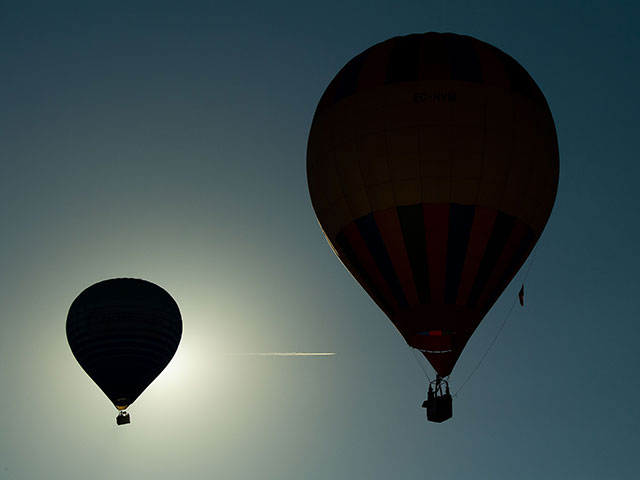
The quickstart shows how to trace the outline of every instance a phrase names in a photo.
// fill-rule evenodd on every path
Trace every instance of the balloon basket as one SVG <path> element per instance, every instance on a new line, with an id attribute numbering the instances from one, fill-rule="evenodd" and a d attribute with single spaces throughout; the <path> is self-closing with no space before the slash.
<path id="1" fill-rule="evenodd" d="M 121 411 L 116 418 L 116 422 L 118 426 L 128 424 L 131 422 L 129 413 L 125 411 Z"/>
<path id="2" fill-rule="evenodd" d="M 422 407 L 426 409 L 426 416 L 428 421 L 437 423 L 441 423 L 453 417 L 452 400 L 447 381 L 438 376 L 435 380 L 430 382 L 427 397 L 427 399 L 423 402 Z"/>

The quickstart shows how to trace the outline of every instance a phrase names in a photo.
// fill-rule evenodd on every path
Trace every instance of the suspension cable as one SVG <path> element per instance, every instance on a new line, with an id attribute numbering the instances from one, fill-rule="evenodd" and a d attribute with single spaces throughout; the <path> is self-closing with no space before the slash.
<path id="1" fill-rule="evenodd" d="M 464 382 L 462 383 L 453 396 L 455 398 L 465 385 L 479 368 L 487 356 L 500 335 L 510 316 L 519 298 L 516 295 L 505 317 L 491 342 L 485 352 L 471 372 Z M 522 284 L 524 286 L 534 260 L 538 245 L 536 244 L 530 259 L 528 267 L 523 277 Z"/>
<path id="2" fill-rule="evenodd" d="M 504 327 L 517 301 L 517 296 L 513 301 L 511 306 L 508 312 L 498 330 L 490 344 L 485 352 L 467 378 L 461 385 L 453 396 L 455 398 L 465 385 L 479 368 L 490 351 L 498 338 Z"/>

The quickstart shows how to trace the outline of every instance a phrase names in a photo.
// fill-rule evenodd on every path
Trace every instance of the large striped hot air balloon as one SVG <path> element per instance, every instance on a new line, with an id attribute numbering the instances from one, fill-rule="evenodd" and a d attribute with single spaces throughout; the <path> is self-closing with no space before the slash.
<path id="1" fill-rule="evenodd" d="M 118 278 L 99 282 L 85 289 L 74 301 L 69 309 L 66 326 L 68 343 L 79 364 L 121 412 L 117 418 L 118 424 L 129 423 L 129 416 L 125 411 L 164 369 L 176 352 L 182 333 L 182 323 L 180 311 L 175 301 L 164 289 L 147 281 L 130 278 Z"/>
<path id="2" fill-rule="evenodd" d="M 469 338 L 530 253 L 543 230 L 553 206 L 558 185 L 558 147 L 553 119 L 545 98 L 533 79 L 516 60 L 493 46 L 473 38 L 449 33 L 425 33 L 392 38 L 368 49 L 349 61 L 329 84 L 317 106 L 308 140 L 307 171 L 310 195 L 317 218 L 336 255 L 398 329 L 409 345 L 421 351 L 441 378 L 449 375 Z"/>

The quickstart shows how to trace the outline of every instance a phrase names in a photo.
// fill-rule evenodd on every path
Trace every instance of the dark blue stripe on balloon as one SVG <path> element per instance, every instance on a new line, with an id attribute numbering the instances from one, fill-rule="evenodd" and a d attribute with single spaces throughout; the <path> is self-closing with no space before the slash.
<path id="1" fill-rule="evenodd" d="M 407 36 L 400 37 L 396 40 L 391 52 L 387 69 L 385 84 L 407 81 L 418 81 L 419 51 L 421 35 L 412 34 Z"/>
<path id="2" fill-rule="evenodd" d="M 408 305 L 405 295 L 390 258 L 374 217 L 373 214 L 369 214 L 356 220 L 356 224 L 375 262 L 382 274 L 397 302 L 400 308 L 406 308 Z"/>
<path id="3" fill-rule="evenodd" d="M 350 263 L 366 286 L 374 300 L 386 313 L 391 313 L 392 311 L 389 305 L 383 297 L 368 273 L 357 257 L 346 236 L 342 232 L 335 238 L 335 244 L 341 256 L 344 256 L 349 263 Z"/>
<path id="4" fill-rule="evenodd" d="M 535 82 L 525 69 L 513 58 L 495 47 L 491 47 L 502 62 L 510 82 L 511 88 L 513 92 L 521 94 L 530 98 L 535 101 L 546 105 L 546 101 L 541 91 Z"/>
<path id="5" fill-rule="evenodd" d="M 314 115 L 314 119 L 321 112 L 342 99 L 352 95 L 356 92 L 358 82 L 362 68 L 363 63 L 371 51 L 371 47 L 355 57 L 346 64 L 333 79 L 323 94 L 319 102 Z"/>
<path id="6" fill-rule="evenodd" d="M 355 93 L 362 66 L 370 50 L 366 50 L 347 63 L 339 73 L 334 80 L 335 84 L 335 89 L 333 103 L 335 103 L 344 98 L 352 95 Z"/>
<path id="7" fill-rule="evenodd" d="M 475 212 L 475 206 L 471 205 L 452 204 L 449 209 L 448 236 L 446 272 L 445 283 L 445 291 L 444 298 L 445 304 L 455 304 L 457 297 L 460 281 L 465 261 L 467 249 Z"/>
<path id="8" fill-rule="evenodd" d="M 483 81 L 481 64 L 478 58 L 470 37 L 453 34 L 443 34 L 449 55 L 448 56 L 449 60 L 451 80 L 458 80 L 476 83 L 482 83 Z"/>

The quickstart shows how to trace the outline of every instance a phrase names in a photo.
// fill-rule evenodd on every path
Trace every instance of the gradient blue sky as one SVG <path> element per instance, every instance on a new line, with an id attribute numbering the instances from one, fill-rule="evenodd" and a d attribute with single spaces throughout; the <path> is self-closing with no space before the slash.
<path id="1" fill-rule="evenodd" d="M 276 1 L 0 2 L 0 209 L 3 227 L 0 239 L 0 479 L 335 479 L 635 479 L 640 477 L 638 450 L 640 376 L 638 180 L 640 8 L 634 1 L 325 1 L 312 3 Z M 333 255 L 316 222 L 306 187 L 306 141 L 315 106 L 328 82 L 348 60 L 369 46 L 393 36 L 423 31 L 448 31 L 471 35 L 502 48 L 525 66 L 545 93 L 557 124 L 561 163 L 558 199 L 527 279 L 527 308 L 516 310 L 484 364 L 455 399 L 453 420 L 440 425 L 424 421 L 425 376 L 404 341 Z M 80 291 L 99 280 L 120 276 L 142 277 L 165 287 L 180 305 L 184 320 L 184 338 L 173 362 L 131 409 L 133 424 L 117 428 L 114 408 L 77 365 L 67 345 L 64 326 L 69 305 Z M 454 391 L 465 380 L 487 348 L 517 293 L 522 272 L 489 314 L 465 350 L 451 379 Z M 333 357 L 248 357 L 225 354 L 268 351 L 337 352 Z"/>

